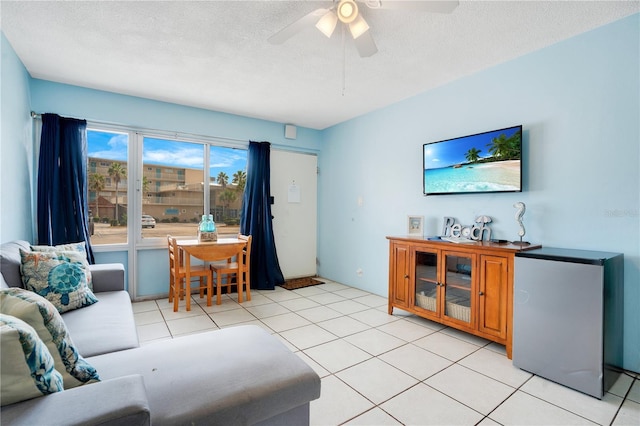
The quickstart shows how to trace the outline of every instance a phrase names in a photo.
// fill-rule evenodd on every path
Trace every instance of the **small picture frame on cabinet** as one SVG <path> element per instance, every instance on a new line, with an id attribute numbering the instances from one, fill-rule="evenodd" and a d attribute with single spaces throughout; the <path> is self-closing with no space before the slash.
<path id="1" fill-rule="evenodd" d="M 413 236 L 423 236 L 423 230 L 424 216 L 419 216 L 409 215 L 407 224 L 408 228 L 408 235 Z"/>

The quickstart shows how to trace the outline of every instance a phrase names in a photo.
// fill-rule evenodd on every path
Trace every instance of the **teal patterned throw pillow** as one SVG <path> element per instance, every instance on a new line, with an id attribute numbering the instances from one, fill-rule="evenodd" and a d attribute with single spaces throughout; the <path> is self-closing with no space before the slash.
<path id="1" fill-rule="evenodd" d="M 50 252 L 69 251 L 75 251 L 80 252 L 86 255 L 86 246 L 84 242 L 80 242 L 76 243 L 63 244 L 54 246 L 42 245 L 32 245 L 31 248 L 32 251 Z"/>
<path id="2" fill-rule="evenodd" d="M 53 303 L 60 313 L 90 305 L 98 301 L 89 287 L 90 274 L 84 253 L 76 251 L 44 252 L 27 252 L 21 249 L 21 274 L 25 288 L 37 293 Z"/>
<path id="3" fill-rule="evenodd" d="M 33 292 L 19 288 L 0 289 L 0 312 L 20 319 L 28 324 L 33 328 L 49 350 L 55 362 L 55 367 L 62 375 L 65 389 L 100 380 L 97 371 L 79 353 L 75 347 L 64 322 L 58 310 L 46 299 Z"/>
<path id="4" fill-rule="evenodd" d="M 87 259 L 86 248 L 85 242 L 80 242 L 76 243 L 63 244 L 54 246 L 42 245 L 31 245 L 31 251 L 38 252 L 46 252 L 53 253 L 73 251 L 83 254 L 81 260 L 83 264 L 86 268 L 87 278 L 87 282 L 89 289 L 93 290 L 92 277 L 89 268 L 89 263 Z M 78 257 L 76 260 L 80 261 Z"/>
<path id="5" fill-rule="evenodd" d="M 5 314 L 0 314 L 0 368 L 1 374 L 0 381 L 1 385 L 0 400 L 0 405 L 6 405 L 48 394 L 64 390 L 62 376 L 56 371 L 53 357 L 34 329 L 26 323 L 19 319 Z"/>

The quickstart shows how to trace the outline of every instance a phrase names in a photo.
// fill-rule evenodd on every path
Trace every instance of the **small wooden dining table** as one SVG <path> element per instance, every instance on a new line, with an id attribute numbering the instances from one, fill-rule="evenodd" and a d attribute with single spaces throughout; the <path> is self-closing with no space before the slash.
<path id="1" fill-rule="evenodd" d="M 187 295 L 190 295 L 190 284 L 191 276 L 190 272 L 191 266 L 191 256 L 206 262 L 221 261 L 236 257 L 238 266 L 238 279 L 241 279 L 243 271 L 247 270 L 248 266 L 243 263 L 243 251 L 246 247 L 247 241 L 236 238 L 218 238 L 218 240 L 210 242 L 201 242 L 197 239 L 180 239 L 176 240 L 177 247 L 184 254 L 185 270 L 185 290 Z M 186 297 L 186 310 L 190 311 L 190 297 Z M 213 287 L 212 278 L 208 284 L 208 291 L 212 291 Z M 175 305 L 173 310 L 177 310 L 178 298 L 174 298 Z M 209 293 L 207 301 L 211 300 Z"/>

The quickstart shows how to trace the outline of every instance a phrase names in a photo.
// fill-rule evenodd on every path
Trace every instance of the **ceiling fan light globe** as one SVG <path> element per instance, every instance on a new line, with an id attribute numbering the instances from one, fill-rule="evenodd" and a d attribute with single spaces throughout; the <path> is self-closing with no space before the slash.
<path id="1" fill-rule="evenodd" d="M 341 0 L 337 7 L 337 15 L 339 20 L 344 23 L 348 24 L 352 22 L 357 18 L 358 14 L 358 7 L 354 0 Z"/>
<path id="2" fill-rule="evenodd" d="M 322 32 L 326 37 L 330 38 L 334 31 L 337 24 L 338 18 L 333 11 L 330 11 L 324 15 L 316 24 L 316 28 Z"/>
<path id="3" fill-rule="evenodd" d="M 349 24 L 349 28 L 352 35 L 353 39 L 356 39 L 369 30 L 370 27 L 360 14 L 354 21 Z"/>

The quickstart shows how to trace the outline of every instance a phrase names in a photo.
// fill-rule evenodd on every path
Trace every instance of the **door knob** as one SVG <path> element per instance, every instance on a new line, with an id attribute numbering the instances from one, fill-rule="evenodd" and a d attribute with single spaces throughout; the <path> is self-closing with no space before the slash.
<path id="1" fill-rule="evenodd" d="M 479 294 L 481 296 L 485 295 L 484 294 L 484 292 L 480 291 Z"/>

